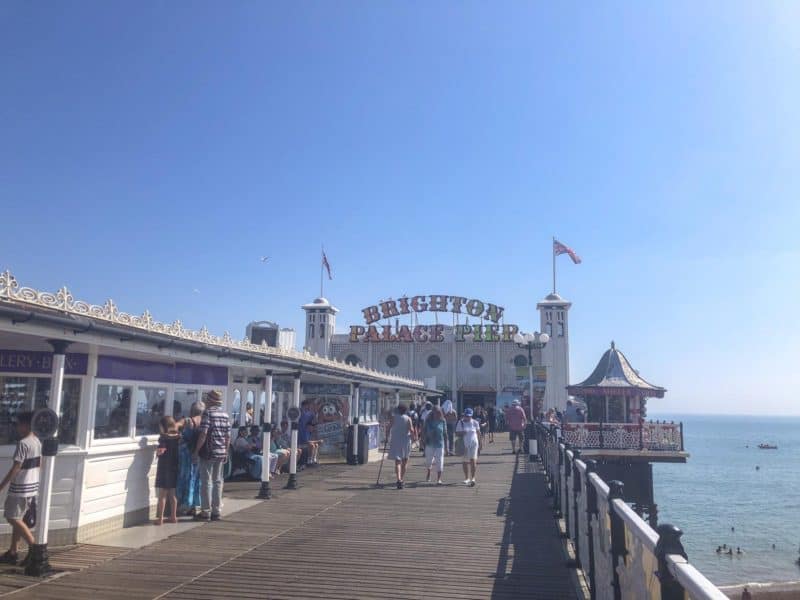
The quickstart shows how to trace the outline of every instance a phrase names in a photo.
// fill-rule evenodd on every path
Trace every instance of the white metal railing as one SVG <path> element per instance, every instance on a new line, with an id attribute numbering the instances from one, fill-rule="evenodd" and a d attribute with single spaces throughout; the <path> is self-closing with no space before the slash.
<path id="1" fill-rule="evenodd" d="M 586 449 L 632 449 L 658 451 L 683 451 L 682 423 L 651 422 L 631 423 L 566 423 L 561 426 L 564 441 L 575 448 Z"/>
<path id="2" fill-rule="evenodd" d="M 672 525 L 662 524 L 654 530 L 624 501 L 624 486 L 619 481 L 605 482 L 595 471 L 595 461 L 584 461 L 560 441 L 556 431 L 537 424 L 535 431 L 538 449 L 549 483 L 555 513 L 565 521 L 567 533 L 575 551 L 577 565 L 586 573 L 593 600 L 727 600 L 727 596 L 689 563 L 680 541 L 681 531 Z"/>

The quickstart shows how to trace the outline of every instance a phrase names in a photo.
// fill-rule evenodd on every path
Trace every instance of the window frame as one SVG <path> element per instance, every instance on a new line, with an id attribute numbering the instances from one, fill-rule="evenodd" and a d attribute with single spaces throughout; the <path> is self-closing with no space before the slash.
<path id="1" fill-rule="evenodd" d="M 80 387 L 78 407 L 78 414 L 75 435 L 75 443 L 65 444 L 58 443 L 60 448 L 72 448 L 77 449 L 81 447 L 80 443 L 81 439 L 81 410 L 86 386 L 92 380 L 85 375 L 68 375 L 64 374 L 63 380 L 78 380 L 80 383 Z M 0 377 L 34 379 L 48 379 L 50 382 L 50 388 L 52 391 L 52 374 L 48 373 L 2 372 Z M 38 386 L 38 382 L 34 382 L 34 390 L 31 397 L 31 407 L 25 409 L 32 411 L 36 410 L 34 407 L 36 399 L 36 393 Z M 9 456 L 13 456 L 13 450 L 16 446 L 16 442 L 5 444 L 0 444 L 0 457 L 4 456 L 1 449 L 8 448 L 12 449 Z"/>

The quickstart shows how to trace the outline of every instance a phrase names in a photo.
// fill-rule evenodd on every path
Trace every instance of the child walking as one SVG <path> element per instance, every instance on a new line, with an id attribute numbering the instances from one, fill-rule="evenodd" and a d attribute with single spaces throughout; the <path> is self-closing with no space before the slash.
<path id="1" fill-rule="evenodd" d="M 159 492 L 155 525 L 163 525 L 167 499 L 170 499 L 170 517 L 167 522 L 177 523 L 177 500 L 176 491 L 179 463 L 179 447 L 180 437 L 175 420 L 170 416 L 163 416 L 160 421 L 161 434 L 158 441 L 156 481 L 155 485 Z"/>

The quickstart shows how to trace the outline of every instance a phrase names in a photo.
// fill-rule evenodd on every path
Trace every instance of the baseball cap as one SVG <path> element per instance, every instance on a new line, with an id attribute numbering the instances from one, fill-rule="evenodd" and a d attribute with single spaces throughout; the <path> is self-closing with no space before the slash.
<path id="1" fill-rule="evenodd" d="M 468 416 L 472 416 L 473 414 L 473 410 L 470 408 L 466 408 L 464 411 L 464 415 Z"/>

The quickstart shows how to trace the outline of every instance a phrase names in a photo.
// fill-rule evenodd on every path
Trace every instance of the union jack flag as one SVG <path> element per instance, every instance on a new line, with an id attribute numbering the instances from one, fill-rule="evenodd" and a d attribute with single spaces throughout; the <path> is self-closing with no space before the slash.
<path id="1" fill-rule="evenodd" d="M 563 254 L 568 254 L 574 264 L 579 264 L 582 262 L 580 257 L 569 247 L 554 239 L 553 242 L 553 251 L 556 256 Z"/>
<path id="2" fill-rule="evenodd" d="M 329 280 L 332 280 L 331 268 L 324 250 L 322 252 L 322 265 L 327 271 L 328 276 Z"/>

